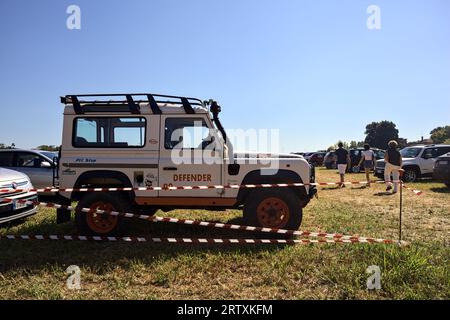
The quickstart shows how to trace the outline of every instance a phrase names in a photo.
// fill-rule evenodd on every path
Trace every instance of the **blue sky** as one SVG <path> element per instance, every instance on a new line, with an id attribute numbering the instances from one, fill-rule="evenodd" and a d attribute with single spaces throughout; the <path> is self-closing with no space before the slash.
<path id="1" fill-rule="evenodd" d="M 450 0 L 419 1 L 351 0 L 272 1 L 250 0 L 215 0 L 108 1 L 0 0 L 0 142 L 27 148 L 45 144 L 61 144 L 62 108 L 58 96 L 73 93 L 116 92 L 151 92 L 193 96 L 205 99 L 214 98 L 222 104 L 222 121 L 227 128 L 280 128 L 282 152 L 324 149 L 338 140 L 363 140 L 365 125 L 371 121 L 390 120 L 396 123 L 402 137 L 415 141 L 437 126 L 450 125 Z M 81 7 L 81 30 L 67 30 L 66 25 L 66 9 L 71 3 Z M 373 3 L 381 8 L 381 30 L 368 30 L 366 8 Z"/>

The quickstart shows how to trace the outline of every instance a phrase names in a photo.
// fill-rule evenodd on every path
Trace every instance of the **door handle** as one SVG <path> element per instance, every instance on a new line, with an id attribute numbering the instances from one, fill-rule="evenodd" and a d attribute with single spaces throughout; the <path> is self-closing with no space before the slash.
<path id="1" fill-rule="evenodd" d="M 168 171 L 176 171 L 179 170 L 175 167 L 163 167 L 163 170 Z"/>

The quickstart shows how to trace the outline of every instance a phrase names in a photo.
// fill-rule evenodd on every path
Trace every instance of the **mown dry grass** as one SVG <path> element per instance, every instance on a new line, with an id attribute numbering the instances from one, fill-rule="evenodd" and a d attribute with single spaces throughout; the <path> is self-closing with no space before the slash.
<path id="1" fill-rule="evenodd" d="M 420 198 L 405 190 L 404 195 L 404 239 L 411 242 L 411 246 L 353 244 L 293 246 L 220 246 L 61 242 L 0 241 L 0 298 L 5 299 L 388 299 L 450 299 L 450 250 L 448 240 L 450 228 L 450 193 L 442 184 L 424 181 L 410 185 L 425 192 Z M 316 231 L 338 232 L 396 239 L 398 230 L 398 196 L 384 195 L 384 186 L 378 184 L 371 188 L 349 187 L 344 189 L 324 188 L 319 191 L 319 198 L 312 201 L 305 210 L 302 229 Z M 249 237 L 253 234 L 162 224 L 151 224 L 144 222 L 131 222 L 131 234 L 151 234 L 157 236 Z M 0 234 L 53 233 L 62 234 L 75 232 L 73 224 L 56 225 L 54 210 L 41 209 L 39 214 L 22 223 L 1 228 Z M 193 210 L 169 212 L 161 215 L 240 223 L 241 211 L 211 212 Z M 377 264 L 382 270 L 382 289 L 378 291 L 366 290 L 366 267 Z M 65 285 L 67 277 L 64 270 L 73 263 L 81 268 L 81 290 L 68 290 Z M 334 170 L 318 169 L 318 180 L 334 181 L 339 178 Z M 363 174 L 351 174 L 348 179 L 364 180 Z"/>

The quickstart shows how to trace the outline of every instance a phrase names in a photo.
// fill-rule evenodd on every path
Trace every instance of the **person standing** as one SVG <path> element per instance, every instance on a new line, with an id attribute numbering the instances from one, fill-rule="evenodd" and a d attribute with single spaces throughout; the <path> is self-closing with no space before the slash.
<path id="1" fill-rule="evenodd" d="M 396 193 L 398 190 L 399 179 L 399 175 L 402 164 L 402 158 L 400 152 L 397 150 L 398 144 L 395 140 L 391 140 L 388 144 L 388 149 L 385 154 L 384 161 L 385 159 L 385 169 L 384 174 L 386 185 L 386 191 L 390 191 L 392 189 L 391 174 L 392 174 L 394 182 L 394 186 L 393 193 Z"/>
<path id="2" fill-rule="evenodd" d="M 364 150 L 362 153 L 360 161 L 358 165 L 359 167 L 363 164 L 366 176 L 367 186 L 370 187 L 370 171 L 373 169 L 375 161 L 375 156 L 374 152 L 370 149 L 370 145 L 366 143 L 365 145 L 364 143 Z"/>
<path id="3" fill-rule="evenodd" d="M 340 142 L 338 144 L 338 148 L 335 152 L 335 153 L 337 157 L 337 165 L 340 176 L 340 185 L 341 187 L 345 187 L 345 175 L 347 168 L 347 167 L 350 162 L 349 152 L 345 149 L 343 148 L 343 144 L 344 143 Z"/>

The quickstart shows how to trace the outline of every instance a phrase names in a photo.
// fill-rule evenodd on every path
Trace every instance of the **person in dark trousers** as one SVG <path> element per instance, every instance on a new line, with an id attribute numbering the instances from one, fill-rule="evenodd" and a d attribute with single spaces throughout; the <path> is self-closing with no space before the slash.
<path id="1" fill-rule="evenodd" d="M 363 164 L 366 176 L 367 186 L 370 187 L 370 169 L 371 171 L 374 167 L 375 161 L 375 156 L 374 152 L 370 149 L 370 145 L 366 143 L 365 145 L 364 143 L 364 150 L 362 153 L 360 161 L 358 165 L 359 167 Z"/>
<path id="2" fill-rule="evenodd" d="M 340 142 L 338 144 L 338 148 L 335 152 L 335 153 L 337 157 L 337 165 L 340 176 L 340 185 L 341 187 L 345 187 L 345 174 L 347 170 L 347 168 L 350 162 L 349 152 L 345 149 L 343 148 L 343 144 L 344 143 Z"/>
<path id="3" fill-rule="evenodd" d="M 386 191 L 390 191 L 392 188 L 391 177 L 391 173 L 394 181 L 394 188 L 393 193 L 396 193 L 398 190 L 399 179 L 399 175 L 402 164 L 402 158 L 400 152 L 397 150 L 398 144 L 395 140 L 391 140 L 388 144 L 388 149 L 385 154 L 384 161 L 385 159 L 385 169 L 384 174 L 386 185 L 387 186 Z"/>

